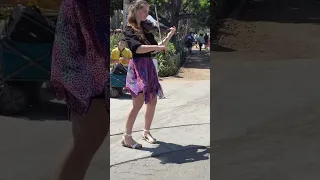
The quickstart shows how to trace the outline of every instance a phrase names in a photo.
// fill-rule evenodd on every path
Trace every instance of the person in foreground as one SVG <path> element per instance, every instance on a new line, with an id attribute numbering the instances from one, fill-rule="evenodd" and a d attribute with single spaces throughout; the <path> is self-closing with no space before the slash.
<path id="1" fill-rule="evenodd" d="M 142 145 L 138 143 L 133 139 L 131 134 L 135 120 L 140 110 L 144 103 L 146 104 L 145 124 L 142 137 L 145 140 L 150 143 L 156 143 L 156 139 L 150 134 L 150 128 L 155 112 L 157 101 L 157 96 L 163 94 L 161 86 L 159 82 L 155 66 L 151 57 L 153 52 L 158 52 L 163 51 L 167 48 L 165 46 L 174 34 L 176 30 L 175 26 L 171 28 L 168 34 L 159 44 L 155 39 L 153 34 L 142 27 L 142 22 L 146 21 L 149 14 L 149 4 L 143 0 L 137 0 L 129 7 L 128 24 L 124 33 L 128 45 L 133 54 L 133 58 L 129 62 L 126 84 L 127 90 L 131 93 L 133 104 L 128 114 L 127 120 L 125 128 L 125 133 L 121 142 L 123 146 L 135 149 L 142 148 Z"/>
<path id="2" fill-rule="evenodd" d="M 83 180 L 87 170 L 94 155 L 103 142 L 109 130 L 109 69 L 110 53 L 108 52 L 109 48 L 109 2 L 105 0 L 64 0 L 61 5 L 58 20 L 56 26 L 56 34 L 53 48 L 51 76 L 51 85 L 58 99 L 64 99 L 68 105 L 70 121 L 72 122 L 73 144 L 60 169 L 56 178 L 58 180 Z"/>

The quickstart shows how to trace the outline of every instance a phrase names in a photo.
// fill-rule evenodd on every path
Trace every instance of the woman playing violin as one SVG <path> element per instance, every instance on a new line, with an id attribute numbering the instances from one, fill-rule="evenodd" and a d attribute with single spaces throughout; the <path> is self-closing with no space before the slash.
<path id="1" fill-rule="evenodd" d="M 170 31 L 166 37 L 159 43 L 155 40 L 154 35 L 144 27 L 142 26 L 142 22 L 146 21 L 149 14 L 149 4 L 144 0 L 137 0 L 129 7 L 128 24 L 124 33 L 129 47 L 132 52 L 133 58 L 129 61 L 128 72 L 126 82 L 126 88 L 131 93 L 133 104 L 128 114 L 127 120 L 125 128 L 125 133 L 121 144 L 126 147 L 135 149 L 143 147 L 133 139 L 131 135 L 135 120 L 140 110 L 144 103 L 146 104 L 145 124 L 142 136 L 143 139 L 150 143 L 156 143 L 156 139 L 150 134 L 150 129 L 155 112 L 157 101 L 157 95 L 163 94 L 161 86 L 158 79 L 157 72 L 152 60 L 152 52 L 157 52 L 164 51 L 168 42 L 175 33 L 177 29 L 174 27 L 170 28 Z"/>

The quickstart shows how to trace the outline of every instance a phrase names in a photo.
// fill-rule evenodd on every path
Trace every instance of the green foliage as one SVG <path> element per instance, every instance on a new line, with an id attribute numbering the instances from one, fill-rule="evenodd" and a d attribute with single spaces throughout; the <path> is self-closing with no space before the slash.
<path id="1" fill-rule="evenodd" d="M 0 7 L 0 20 L 3 19 L 5 19 L 11 15 L 13 8 L 11 7 Z"/>
<path id="2" fill-rule="evenodd" d="M 159 64 L 159 76 L 162 77 L 172 76 L 176 74 L 178 71 L 180 67 L 180 56 L 177 52 L 175 47 L 173 43 L 168 43 L 166 52 L 164 53 L 158 53 L 156 56 L 157 59 Z"/>
<path id="3" fill-rule="evenodd" d="M 114 14 L 115 9 L 116 10 L 120 10 L 123 9 L 123 0 L 110 0 L 110 16 L 111 18 Z"/>
<path id="4" fill-rule="evenodd" d="M 153 6 L 157 6 L 158 12 L 163 18 L 160 18 L 160 22 L 164 24 L 165 25 L 171 24 L 172 25 L 177 25 L 172 22 L 169 22 L 172 20 L 176 22 L 176 24 L 179 20 L 186 19 L 193 19 L 197 21 L 203 27 L 207 25 L 206 23 L 202 23 L 202 25 L 200 22 L 205 22 L 207 18 L 210 14 L 210 4 L 211 0 L 192 0 L 194 1 L 188 0 L 151 0 L 149 1 Z M 151 7 L 151 11 L 154 11 L 154 7 Z M 177 6 L 173 5 L 176 4 Z"/>
<path id="5" fill-rule="evenodd" d="M 121 33 L 117 34 L 114 34 L 110 35 L 110 51 L 112 51 L 116 46 L 117 48 L 117 45 L 120 39 L 124 37 L 125 36 Z"/>

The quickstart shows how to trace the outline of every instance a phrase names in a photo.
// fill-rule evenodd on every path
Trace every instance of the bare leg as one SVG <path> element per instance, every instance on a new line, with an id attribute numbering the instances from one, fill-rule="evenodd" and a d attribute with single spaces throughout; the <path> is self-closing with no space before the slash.
<path id="1" fill-rule="evenodd" d="M 109 118 L 109 114 L 105 108 L 105 99 L 97 99 L 93 101 L 88 113 L 85 117 L 80 116 L 72 112 L 71 116 L 74 139 L 74 143 L 69 152 L 63 163 L 60 171 L 58 175 L 58 180 L 83 180 L 92 159 L 97 150 L 99 149 L 105 138 L 109 130 L 109 125 L 110 121 Z"/>
<path id="2" fill-rule="evenodd" d="M 133 126 L 137 116 L 140 110 L 143 105 L 144 101 L 144 95 L 145 94 L 141 93 L 136 97 L 132 97 L 132 100 L 133 104 L 130 110 L 129 111 L 126 123 L 125 129 L 125 133 L 127 134 L 131 134 L 132 132 Z M 132 138 L 131 136 L 125 136 L 125 141 L 129 146 L 134 144 L 136 143 Z"/>
<path id="3" fill-rule="evenodd" d="M 147 137 L 149 141 L 150 142 L 154 143 L 156 141 L 151 135 L 149 131 L 151 127 L 154 116 L 157 103 L 157 97 L 155 96 L 153 96 L 151 102 L 147 104 L 145 118 L 145 124 L 144 129 L 148 131 L 144 131 L 144 137 Z"/>

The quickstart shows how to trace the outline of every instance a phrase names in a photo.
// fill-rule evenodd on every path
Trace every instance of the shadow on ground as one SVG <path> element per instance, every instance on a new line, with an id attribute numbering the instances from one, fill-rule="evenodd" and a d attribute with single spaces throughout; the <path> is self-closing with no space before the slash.
<path id="1" fill-rule="evenodd" d="M 37 121 L 52 120 L 57 121 L 61 121 L 68 120 L 68 110 L 66 105 L 65 104 L 49 101 L 44 101 L 39 104 L 35 106 L 31 106 L 24 114 L 20 115 L 21 118 L 24 118 L 30 120 Z"/>
<path id="2" fill-rule="evenodd" d="M 248 21 L 263 21 L 283 23 L 308 23 L 320 25 L 320 1 L 316 0 L 266 0 L 260 2 L 248 1 L 243 10 L 241 15 L 237 20 Z"/>
<path id="3" fill-rule="evenodd" d="M 211 51 L 216 52 L 233 52 L 237 50 L 231 48 L 220 46 L 222 45 L 214 45 L 211 49 Z"/>
<path id="4" fill-rule="evenodd" d="M 131 100 L 132 99 L 130 94 L 126 93 L 124 93 L 119 97 L 115 99 L 124 100 Z"/>
<path id="5" fill-rule="evenodd" d="M 155 148 L 143 148 L 142 151 L 148 151 L 152 152 L 151 157 L 155 158 L 159 160 L 160 160 L 160 164 L 181 164 L 200 161 L 209 159 L 210 149 L 210 148 L 202 146 L 196 145 L 190 145 L 184 146 L 176 144 L 171 143 L 167 143 L 159 141 L 158 142 L 159 146 Z M 169 149 L 173 150 L 171 153 L 167 154 L 156 154 L 153 152 L 157 152 L 157 148 L 161 148 L 164 146 Z"/>
<path id="6" fill-rule="evenodd" d="M 33 106 L 31 106 L 23 113 L 15 116 L 15 117 L 34 121 L 43 121 L 48 120 L 59 121 L 63 121 L 68 120 L 68 110 L 66 104 L 61 102 L 58 102 L 55 98 L 54 94 L 50 91 L 43 89 L 41 92 L 41 98 L 40 102 Z"/>
<path id="7" fill-rule="evenodd" d="M 211 52 L 205 51 L 195 51 L 194 55 L 192 55 L 184 67 L 186 69 L 190 68 L 199 69 L 210 69 L 210 54 L 208 57 L 207 54 Z"/>

